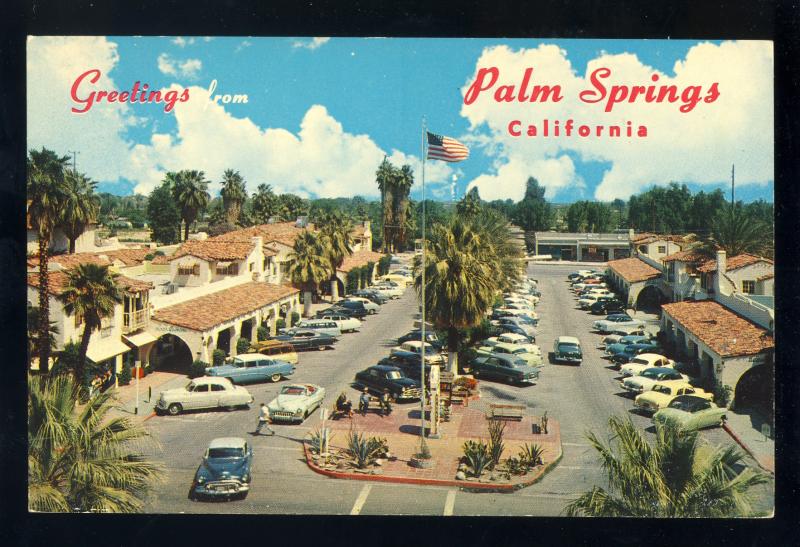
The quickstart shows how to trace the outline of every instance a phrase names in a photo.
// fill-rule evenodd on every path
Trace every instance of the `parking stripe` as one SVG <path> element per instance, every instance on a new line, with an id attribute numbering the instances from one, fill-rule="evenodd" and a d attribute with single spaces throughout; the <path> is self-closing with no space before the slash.
<path id="1" fill-rule="evenodd" d="M 455 498 L 457 491 L 455 490 L 450 490 L 447 494 L 444 510 L 443 516 L 452 516 L 454 508 Z"/>
<path id="2" fill-rule="evenodd" d="M 363 487 L 351 510 L 350 515 L 359 515 L 361 510 L 363 507 L 371 490 L 372 485 L 367 484 Z"/>

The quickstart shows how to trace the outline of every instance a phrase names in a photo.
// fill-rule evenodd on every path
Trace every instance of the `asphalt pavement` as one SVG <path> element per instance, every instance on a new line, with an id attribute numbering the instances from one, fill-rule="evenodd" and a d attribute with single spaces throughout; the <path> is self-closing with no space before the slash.
<path id="1" fill-rule="evenodd" d="M 598 346 L 601 336 L 591 331 L 591 322 L 597 318 L 578 308 L 566 282 L 566 275 L 577 268 L 567 265 L 530 265 L 528 274 L 538 279 L 542 297 L 536 310 L 540 318 L 537 341 L 544 354 L 551 351 L 554 339 L 562 334 L 579 337 L 585 354 L 582 366 L 545 364 L 536 386 L 520 387 L 482 380 L 480 406 L 495 402 L 526 404 L 536 415 L 545 410 L 560 421 L 563 455 L 561 462 L 538 483 L 511 494 L 470 493 L 451 488 L 338 480 L 315 474 L 306 466 L 301 445 L 304 436 L 320 426 L 317 411 L 302 425 L 274 425 L 276 436 L 252 436 L 259 402 L 269 402 L 285 382 L 248 385 L 256 401 L 248 411 L 218 411 L 154 417 L 144 423 L 161 445 L 156 452 L 167 468 L 166 478 L 149 499 L 144 511 L 156 513 L 212 513 L 412 515 L 449 515 L 552 516 L 561 514 L 566 503 L 595 485 L 604 485 L 604 476 L 595 453 L 585 437 L 588 430 L 607 438 L 607 422 L 610 415 L 630 416 L 636 425 L 646 430 L 652 425 L 650 419 L 631 412 L 633 401 L 622 393 L 617 372 L 611 369 Z M 386 303 L 377 315 L 369 316 L 358 333 L 344 335 L 334 350 L 302 352 L 296 374 L 290 381 L 313 382 L 327 388 L 325 407 L 329 407 L 340 391 L 345 391 L 355 401 L 358 392 L 350 387 L 355 373 L 387 356 L 396 339 L 411 329 L 418 307 L 414 289 L 409 289 L 402 298 Z M 198 502 L 187 499 L 191 482 L 208 442 L 217 436 L 244 436 L 254 447 L 253 485 L 246 500 L 219 502 Z M 772 482 L 758 490 L 757 510 L 768 512 L 774 506 Z M 702 438 L 717 446 L 734 443 L 720 427 L 701 432 Z"/>

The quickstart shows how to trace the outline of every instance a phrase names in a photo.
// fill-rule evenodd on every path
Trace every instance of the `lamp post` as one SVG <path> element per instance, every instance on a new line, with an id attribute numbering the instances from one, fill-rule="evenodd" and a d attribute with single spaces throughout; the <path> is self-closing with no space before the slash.
<path id="1" fill-rule="evenodd" d="M 136 358 L 135 365 L 135 371 L 136 379 L 135 386 L 136 396 L 136 400 L 134 412 L 135 415 L 138 415 L 139 401 L 139 389 L 140 367 L 140 360 Z"/>

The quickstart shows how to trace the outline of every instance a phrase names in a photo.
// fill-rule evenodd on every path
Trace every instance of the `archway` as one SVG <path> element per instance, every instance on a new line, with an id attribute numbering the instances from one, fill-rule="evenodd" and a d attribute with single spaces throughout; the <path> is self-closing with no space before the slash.
<path id="1" fill-rule="evenodd" d="M 661 292 L 654 285 L 648 285 L 641 290 L 636 299 L 635 308 L 638 310 L 644 311 L 648 313 L 656 313 L 660 310 L 660 305 L 663 299 Z"/>
<path id="2" fill-rule="evenodd" d="M 183 373 L 185 374 L 189 372 L 189 368 L 193 360 L 192 352 L 188 345 L 179 337 L 169 333 L 162 335 L 154 344 L 149 354 L 149 361 L 152 367 L 157 370 Z"/>
<path id="3" fill-rule="evenodd" d="M 755 409 L 765 417 L 771 417 L 774 409 L 774 368 L 770 365 L 759 365 L 749 369 L 743 373 L 736 385 L 733 406 L 738 411 L 749 409 Z"/>
<path id="4" fill-rule="evenodd" d="M 217 338 L 216 349 L 219 349 L 223 351 L 228 355 L 230 355 L 231 341 L 231 328 L 226 328 L 218 333 Z"/>

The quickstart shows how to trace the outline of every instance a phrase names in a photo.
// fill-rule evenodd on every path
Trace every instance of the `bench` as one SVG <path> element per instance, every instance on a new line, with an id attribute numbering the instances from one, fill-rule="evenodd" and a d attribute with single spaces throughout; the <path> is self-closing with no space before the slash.
<path id="1" fill-rule="evenodd" d="M 489 419 L 504 419 L 521 421 L 524 416 L 527 409 L 526 405 L 495 404 L 490 404 L 489 415 Z"/>

